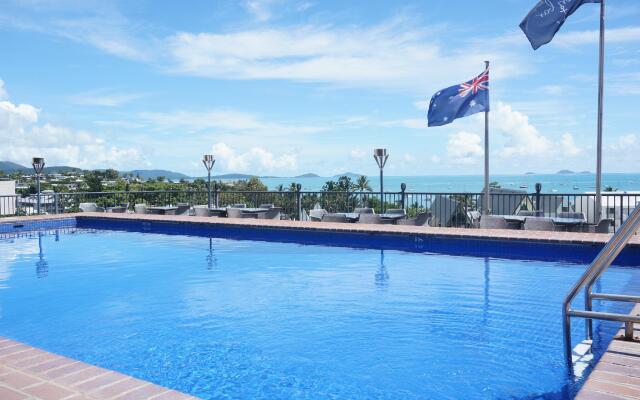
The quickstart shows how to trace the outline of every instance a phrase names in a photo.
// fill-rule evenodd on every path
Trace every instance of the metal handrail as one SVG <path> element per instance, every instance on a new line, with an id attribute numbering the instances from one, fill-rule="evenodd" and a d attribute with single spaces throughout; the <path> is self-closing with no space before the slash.
<path id="1" fill-rule="evenodd" d="M 636 233 L 640 227 L 640 206 L 637 206 L 620 228 L 607 243 L 581 277 L 574 285 L 565 298 L 563 305 L 563 326 L 565 358 L 571 372 L 573 368 L 571 334 L 571 317 L 577 317 L 586 318 L 586 340 L 592 339 L 592 319 L 615 321 L 630 323 L 640 323 L 640 318 L 624 314 L 617 314 L 592 311 L 592 299 L 597 299 L 640 303 L 640 297 L 614 294 L 592 293 L 592 289 L 594 284 L 613 262 Z M 585 291 L 585 310 L 572 310 L 571 305 L 576 296 L 583 287 Z M 626 332 L 630 331 L 627 326 Z"/>

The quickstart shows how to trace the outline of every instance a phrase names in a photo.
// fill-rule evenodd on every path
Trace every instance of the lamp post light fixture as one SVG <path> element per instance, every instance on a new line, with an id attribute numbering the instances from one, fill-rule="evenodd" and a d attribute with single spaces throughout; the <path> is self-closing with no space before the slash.
<path id="1" fill-rule="evenodd" d="M 32 165 L 34 169 L 36 176 L 37 203 L 37 214 L 39 215 L 41 212 L 41 204 L 40 191 L 41 193 L 40 184 L 40 176 L 44 168 L 45 164 L 44 158 L 34 157 L 32 160 Z"/>
<path id="2" fill-rule="evenodd" d="M 383 176 L 383 170 L 389 156 L 386 149 L 380 148 L 382 149 L 374 149 L 374 153 L 373 156 L 380 170 L 380 189 L 381 209 L 381 213 L 384 213 L 384 199 Z"/>
<path id="3" fill-rule="evenodd" d="M 202 161 L 208 172 L 208 208 L 211 209 L 212 207 L 211 182 L 211 171 L 215 163 L 215 160 L 213 155 L 211 155 L 205 154 Z"/>

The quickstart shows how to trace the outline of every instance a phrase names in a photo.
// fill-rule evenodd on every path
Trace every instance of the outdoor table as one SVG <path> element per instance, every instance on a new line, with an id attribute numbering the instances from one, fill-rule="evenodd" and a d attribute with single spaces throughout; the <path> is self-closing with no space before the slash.
<path id="1" fill-rule="evenodd" d="M 210 213 L 211 216 L 222 217 L 226 216 L 227 212 L 226 208 L 220 207 L 213 207 L 209 209 Z"/>
<path id="2" fill-rule="evenodd" d="M 268 212 L 270 210 L 267 208 L 240 208 L 242 214 L 259 214 Z"/>
<path id="3" fill-rule="evenodd" d="M 553 217 L 549 217 L 555 224 L 564 226 L 566 227 L 580 225 L 586 222 L 584 219 L 576 218 L 569 218 Z M 518 223 L 523 224 L 527 218 L 544 218 L 542 217 L 523 216 L 515 215 L 496 215 L 499 217 L 503 217 L 509 222 L 514 222 Z"/>
<path id="4" fill-rule="evenodd" d="M 147 207 L 147 211 L 150 213 L 154 214 L 167 215 L 175 215 L 176 211 L 177 211 L 178 207 L 172 206 L 155 206 L 153 207 Z"/>
<path id="5" fill-rule="evenodd" d="M 380 215 L 382 221 L 396 223 L 398 220 L 406 218 L 406 214 L 392 214 L 384 213 Z"/>
<path id="6" fill-rule="evenodd" d="M 358 221 L 360 216 L 360 214 L 358 213 L 340 213 L 344 215 L 348 221 L 349 222 L 353 223 Z"/>
<path id="7" fill-rule="evenodd" d="M 126 207 L 118 206 L 114 206 L 112 207 L 108 207 L 106 208 L 106 212 L 111 213 L 125 213 L 126 211 Z"/>

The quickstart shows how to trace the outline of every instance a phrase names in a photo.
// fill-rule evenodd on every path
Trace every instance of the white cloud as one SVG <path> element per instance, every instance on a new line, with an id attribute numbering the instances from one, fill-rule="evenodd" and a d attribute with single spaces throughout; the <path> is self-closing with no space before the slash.
<path id="1" fill-rule="evenodd" d="M 31 105 L 27 104 L 15 104 L 9 101 L 0 101 L 0 142 L 4 145 L 0 146 L 0 159 L 21 162 L 35 156 L 44 156 L 49 165 L 69 165 L 84 168 L 94 168 L 110 166 L 116 167 L 125 166 L 137 166 L 147 163 L 145 158 L 141 156 L 136 149 L 122 148 L 112 145 L 86 131 L 79 131 L 47 123 L 39 124 L 39 110 Z"/>
<path id="2" fill-rule="evenodd" d="M 76 104 L 81 105 L 95 106 L 114 107 L 120 106 L 146 96 L 140 93 L 116 93 L 108 91 L 101 91 L 95 91 L 78 94 L 71 96 L 71 101 Z"/>
<path id="3" fill-rule="evenodd" d="M 0 100 L 4 100 L 8 98 L 8 94 L 4 85 L 4 82 L 1 78 L 0 80 Z"/>
<path id="4" fill-rule="evenodd" d="M 570 157 L 574 157 L 580 155 L 583 150 L 575 141 L 574 137 L 570 133 L 566 133 L 562 135 L 560 143 L 560 148 L 559 146 L 560 153 Z"/>
<path id="5" fill-rule="evenodd" d="M 615 142 L 609 146 L 610 149 L 617 152 L 620 151 L 635 150 L 639 145 L 637 137 L 635 134 L 626 134 L 628 135 L 623 135 L 618 138 L 616 142 Z"/>
<path id="6" fill-rule="evenodd" d="M 358 148 L 350 150 L 350 154 L 351 158 L 357 159 L 361 159 L 365 157 L 366 155 L 365 151 L 359 148 Z"/>
<path id="7" fill-rule="evenodd" d="M 595 44 L 599 41 L 599 30 L 587 30 L 585 31 L 580 31 L 566 32 L 559 35 L 552 43 L 555 45 L 562 47 L 573 47 L 578 45 Z M 640 39 L 640 27 L 631 26 L 622 28 L 607 29 L 605 33 L 607 44 L 634 42 L 637 43 Z"/>
<path id="8" fill-rule="evenodd" d="M 202 112 L 184 111 L 178 111 L 163 113 L 140 113 L 140 122 L 149 124 L 155 130 L 178 130 L 196 132 L 211 129 L 227 131 L 259 133 L 266 136 L 306 134 L 324 131 L 324 127 L 290 124 L 286 124 L 264 121 L 254 114 L 231 110 L 221 110 L 216 109 Z"/>
<path id="9" fill-rule="evenodd" d="M 528 69 L 516 56 L 501 49 L 493 49 L 489 46 L 462 45 L 458 50 L 443 50 L 434 39 L 435 29 L 411 29 L 411 23 L 405 19 L 398 18 L 372 27 L 335 28 L 328 26 L 303 26 L 239 31 L 228 33 L 179 33 L 167 39 L 168 52 L 174 63 L 173 71 L 177 73 L 223 79 L 282 79 L 298 81 L 327 82 L 342 85 L 408 89 L 421 92 L 433 86 L 437 82 L 449 82 L 456 75 L 460 80 L 478 73 L 482 66 L 477 60 L 491 59 L 495 61 L 494 76 L 504 78 L 525 73 Z M 425 66 L 429 66 L 429 72 L 425 74 Z"/>
<path id="10" fill-rule="evenodd" d="M 531 124 L 527 115 L 512 109 L 511 105 L 499 102 L 496 108 L 490 113 L 492 126 L 500 130 L 507 139 L 503 149 L 499 152 L 502 156 L 507 157 L 521 156 L 544 155 L 549 153 L 552 148 L 551 142 L 545 137 L 540 134 L 536 127 Z"/>
<path id="11" fill-rule="evenodd" d="M 437 164 L 439 164 L 441 162 L 441 158 L 439 156 L 435 155 L 432 155 L 430 159 L 432 163 Z"/>
<path id="12" fill-rule="evenodd" d="M 403 156 L 403 161 L 406 163 L 410 164 L 415 162 L 416 160 L 415 156 L 409 153 L 405 153 Z"/>
<path id="13" fill-rule="evenodd" d="M 420 100 L 422 101 L 417 101 L 413 103 L 415 108 L 422 111 L 427 111 L 429 107 L 429 101 L 427 100 Z"/>
<path id="14" fill-rule="evenodd" d="M 481 157 L 484 153 L 481 137 L 477 134 L 465 132 L 459 132 L 449 136 L 448 142 L 446 146 L 447 154 L 450 163 L 457 164 L 467 165 L 476 163 L 479 157 Z"/>
<path id="15" fill-rule="evenodd" d="M 256 20 L 261 21 L 267 21 L 272 17 L 272 13 L 270 8 L 275 1 L 273 0 L 249 0 L 244 3 L 246 10 L 253 15 Z"/>
<path id="16" fill-rule="evenodd" d="M 297 157 L 292 154 L 275 155 L 261 147 L 253 147 L 244 152 L 240 152 L 223 142 L 218 142 L 212 148 L 212 153 L 221 164 L 224 171 L 241 172 L 246 172 L 250 171 L 254 173 L 261 174 L 264 172 L 283 171 L 290 171 L 297 168 Z"/>

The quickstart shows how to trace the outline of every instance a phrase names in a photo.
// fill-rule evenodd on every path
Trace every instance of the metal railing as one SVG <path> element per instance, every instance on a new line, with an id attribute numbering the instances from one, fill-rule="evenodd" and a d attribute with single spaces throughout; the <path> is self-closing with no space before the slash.
<path id="1" fill-rule="evenodd" d="M 633 323 L 640 323 L 640 316 L 593 311 L 593 299 L 625 302 L 640 303 L 640 296 L 635 296 L 619 294 L 597 293 L 592 293 L 593 286 L 600 277 L 609 267 L 640 228 L 640 207 L 638 205 L 593 261 L 590 266 L 567 294 L 563 304 L 563 327 L 565 354 L 566 361 L 571 372 L 573 368 L 571 333 L 571 317 L 586 318 L 586 340 L 591 340 L 593 333 L 593 319 L 601 320 L 625 322 L 625 335 L 628 339 L 633 333 Z M 584 288 L 585 295 L 585 310 L 573 310 L 571 306 L 576 296 Z"/>
<path id="2" fill-rule="evenodd" d="M 243 203 L 253 207 L 268 203 L 282 208 L 285 215 L 292 219 L 300 219 L 303 213 L 317 206 L 332 212 L 349 212 L 358 207 L 371 207 L 379 211 L 382 205 L 380 196 L 378 192 L 290 191 L 258 191 L 246 192 L 213 190 L 213 204 L 222 207 L 232 204 Z M 400 191 L 383 193 L 385 209 L 402 208 L 412 217 L 422 212 L 432 212 L 434 226 L 449 227 L 474 227 L 474 215 L 483 209 L 484 194 L 458 192 L 438 193 Z M 166 205 L 180 203 L 195 205 L 207 205 L 207 190 L 197 190 L 97 192 L 41 193 L 41 203 L 43 211 L 49 213 L 78 212 L 80 203 L 91 202 L 103 207 L 118 206 L 127 202 L 132 210 L 135 203 L 144 203 L 148 205 Z M 589 194 L 524 193 L 501 192 L 497 190 L 491 194 L 489 207 L 494 215 L 512 215 L 522 210 L 537 210 L 541 216 L 556 217 L 562 212 L 583 212 L 588 223 L 596 225 L 595 195 Z M 604 192 L 603 197 L 602 217 L 613 220 L 614 231 L 620 227 L 640 201 L 640 194 L 612 193 Z M 0 196 L 0 216 L 29 215 L 36 213 L 36 195 L 22 196 Z"/>

